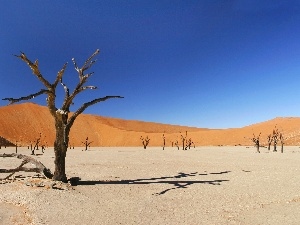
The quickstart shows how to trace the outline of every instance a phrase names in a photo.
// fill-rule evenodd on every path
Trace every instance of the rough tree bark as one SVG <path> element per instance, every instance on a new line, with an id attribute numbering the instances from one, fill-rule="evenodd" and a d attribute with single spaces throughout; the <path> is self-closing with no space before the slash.
<path id="1" fill-rule="evenodd" d="M 65 159 L 69 141 L 69 136 L 70 130 L 76 118 L 88 107 L 97 103 L 105 101 L 112 98 L 124 98 L 120 96 L 107 96 L 95 99 L 85 103 L 75 111 L 71 117 L 69 118 L 70 107 L 73 103 L 75 97 L 82 92 L 89 89 L 96 89 L 96 86 L 84 86 L 88 79 L 94 72 L 86 73 L 87 70 L 91 68 L 96 61 L 94 58 L 100 51 L 97 49 L 85 62 L 81 68 L 78 67 L 74 57 L 72 61 L 77 72 L 79 79 L 78 83 L 71 94 L 70 91 L 66 84 L 63 83 L 63 76 L 68 63 L 65 63 L 62 68 L 57 74 L 53 84 L 46 80 L 40 71 L 38 61 L 33 62 L 29 60 L 25 54 L 15 55 L 29 66 L 33 73 L 45 87 L 38 92 L 21 98 L 5 98 L 2 100 L 8 100 L 11 104 L 22 101 L 31 99 L 43 94 L 47 95 L 46 99 L 48 108 L 55 121 L 56 138 L 54 143 L 55 161 L 54 159 L 55 168 L 53 180 L 67 182 L 67 178 L 65 172 Z M 61 108 L 57 108 L 55 104 L 56 100 L 56 90 L 59 83 L 64 87 L 65 95 Z"/>

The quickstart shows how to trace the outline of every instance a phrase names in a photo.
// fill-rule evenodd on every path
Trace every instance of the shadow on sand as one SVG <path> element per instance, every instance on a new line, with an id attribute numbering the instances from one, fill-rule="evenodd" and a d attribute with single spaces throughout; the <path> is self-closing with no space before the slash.
<path id="1" fill-rule="evenodd" d="M 220 175 L 229 173 L 232 171 L 225 171 L 213 173 L 206 173 L 206 170 L 205 173 L 191 172 L 193 173 L 185 173 L 181 172 L 174 176 L 166 176 L 154 178 L 145 178 L 125 180 L 102 180 L 96 181 L 86 180 L 82 180 L 78 177 L 73 177 L 69 179 L 70 182 L 72 186 L 83 185 L 109 185 L 126 184 L 130 185 L 137 184 L 141 185 L 142 184 L 169 184 L 173 185 L 173 187 L 154 194 L 155 195 L 160 195 L 164 194 L 169 191 L 181 188 L 186 188 L 191 185 L 194 184 L 201 184 L 220 185 L 222 182 L 229 181 L 229 180 L 218 179 L 214 180 L 215 179 L 209 180 L 185 180 L 187 179 L 179 180 L 173 180 L 175 179 L 188 178 L 198 176 L 203 176 L 211 174 L 212 175 Z"/>

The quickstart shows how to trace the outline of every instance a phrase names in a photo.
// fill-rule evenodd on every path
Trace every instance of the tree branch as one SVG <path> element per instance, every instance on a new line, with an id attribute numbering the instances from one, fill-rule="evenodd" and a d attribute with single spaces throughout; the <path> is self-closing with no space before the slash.
<path id="1" fill-rule="evenodd" d="M 80 92 L 85 90 L 88 89 L 93 89 L 91 90 L 96 89 L 98 88 L 95 86 L 84 86 L 86 87 L 81 87 L 80 90 Z"/>
<path id="2" fill-rule="evenodd" d="M 93 74 L 93 72 L 86 74 L 84 74 L 84 71 L 88 70 L 96 61 L 97 60 L 91 60 L 100 52 L 98 48 L 85 62 L 83 66 L 80 69 L 78 66 L 75 59 L 73 57 L 72 59 L 75 69 L 78 73 L 79 78 L 79 82 L 72 93 L 66 97 L 63 103 L 62 110 L 67 111 L 72 103 L 76 95 L 83 91 L 87 89 L 95 89 L 97 88 L 93 86 L 89 86 L 83 87 L 89 77 Z"/>
<path id="3" fill-rule="evenodd" d="M 69 98 L 70 94 L 69 93 L 69 89 L 63 82 L 61 78 L 61 85 L 63 86 L 65 93 L 65 99 Z"/>
<path id="4" fill-rule="evenodd" d="M 52 179 L 53 175 L 50 170 L 51 169 L 46 168 L 42 163 L 31 157 L 25 155 L 13 153 L 11 154 L 7 154 L 3 153 L 5 154 L 0 154 L 0 157 L 15 157 L 23 160 L 21 164 L 17 168 L 13 169 L 0 169 L 0 173 L 13 173 L 21 171 L 28 172 L 34 172 L 44 174 L 44 176 L 50 179 Z M 36 167 L 34 168 L 29 168 L 23 167 L 23 166 L 28 163 L 30 163 Z M 6 179 L 12 175 L 12 174 L 4 178 Z"/>
<path id="5" fill-rule="evenodd" d="M 65 63 L 60 71 L 58 71 L 55 82 L 54 82 L 53 86 L 56 87 L 59 81 L 61 81 L 63 76 L 68 63 Z"/>
<path id="6" fill-rule="evenodd" d="M 99 55 L 100 50 L 98 48 L 85 62 L 84 66 L 82 67 L 82 71 L 88 70 L 96 61 L 97 60 L 92 60 L 98 53 Z"/>
<path id="7" fill-rule="evenodd" d="M 31 69 L 34 75 L 36 75 L 39 80 L 46 86 L 44 87 L 50 88 L 51 86 L 51 85 L 42 75 L 39 70 L 38 65 L 38 60 L 37 60 L 33 63 L 29 60 L 25 54 L 21 52 L 21 55 L 14 55 L 19 58 L 23 61 L 27 63 L 27 64 Z"/>
<path id="8" fill-rule="evenodd" d="M 89 102 L 85 103 L 78 109 L 77 110 L 69 119 L 68 123 L 67 124 L 68 127 L 70 128 L 73 124 L 78 115 L 79 115 L 87 108 L 92 105 L 96 104 L 96 103 L 105 101 L 112 98 L 125 98 L 121 96 L 106 96 L 104 97 L 95 99 Z"/>
<path id="9" fill-rule="evenodd" d="M 42 90 L 36 93 L 28 95 L 28 96 L 17 98 L 4 98 L 1 100 L 8 100 L 10 102 L 9 105 L 17 102 L 28 100 L 32 99 L 40 95 L 45 94 L 50 94 L 51 92 L 51 91 L 44 89 L 42 89 Z"/>

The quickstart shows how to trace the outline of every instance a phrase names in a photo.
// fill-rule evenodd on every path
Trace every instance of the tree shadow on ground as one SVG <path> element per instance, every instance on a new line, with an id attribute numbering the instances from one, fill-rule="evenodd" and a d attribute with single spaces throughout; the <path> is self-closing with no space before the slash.
<path id="1" fill-rule="evenodd" d="M 200 184 L 219 185 L 223 182 L 230 181 L 228 180 L 221 179 L 203 180 L 185 180 L 187 179 L 179 180 L 173 180 L 175 179 L 188 178 L 197 176 L 214 175 L 221 175 L 226 174 L 232 172 L 230 171 L 224 171 L 212 173 L 207 173 L 205 170 L 205 173 L 201 173 L 195 172 L 189 173 L 179 172 L 177 175 L 173 176 L 166 176 L 150 178 L 144 178 L 124 180 L 100 180 L 96 181 L 86 180 L 82 180 L 78 177 L 73 177 L 69 179 L 70 182 L 72 186 L 83 185 L 101 185 L 122 184 L 126 184 L 130 185 L 137 184 L 141 185 L 142 184 L 170 184 L 174 186 L 153 195 L 161 195 L 166 193 L 169 191 L 181 188 L 186 188 L 191 185 L 194 184 Z"/>

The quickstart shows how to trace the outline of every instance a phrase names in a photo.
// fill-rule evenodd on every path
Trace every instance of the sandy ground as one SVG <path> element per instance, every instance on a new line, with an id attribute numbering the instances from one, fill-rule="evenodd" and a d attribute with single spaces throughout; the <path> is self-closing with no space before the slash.
<path id="1" fill-rule="evenodd" d="M 68 189 L 31 186 L 27 186 L 29 182 L 48 182 L 32 173 L 15 173 L 15 181 L 0 184 L 0 224 L 149 224 L 300 224 L 300 194 L 299 190 L 300 182 L 300 147 L 286 147 L 285 153 L 268 153 L 267 149 L 263 149 L 261 154 L 255 153 L 255 147 L 200 147 L 186 151 L 178 150 L 174 148 L 149 148 L 145 150 L 140 147 L 129 148 L 121 148 L 92 148 L 88 151 L 84 151 L 80 148 L 68 151 L 66 168 L 68 177 L 80 177 L 79 184 Z M 53 171 L 53 149 L 49 148 L 44 155 L 34 156 L 42 162 Z M 0 168 L 16 167 L 20 162 L 10 158 L 0 158 Z M 13 148 L 1 148 L 0 153 L 10 153 L 15 152 Z M 22 154 L 29 154 L 29 150 L 23 148 L 18 151 Z"/>

